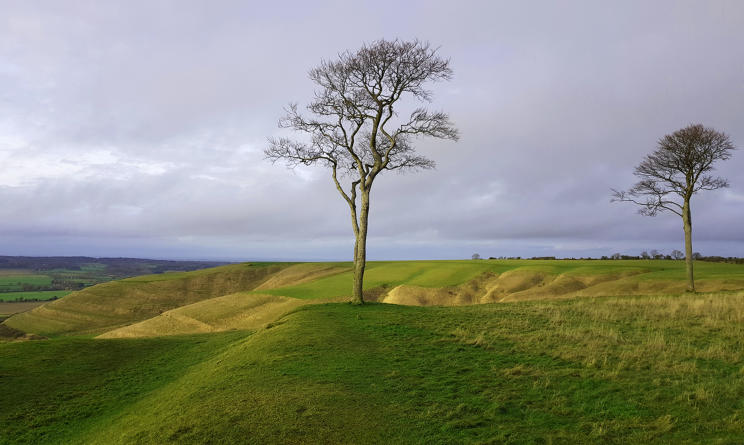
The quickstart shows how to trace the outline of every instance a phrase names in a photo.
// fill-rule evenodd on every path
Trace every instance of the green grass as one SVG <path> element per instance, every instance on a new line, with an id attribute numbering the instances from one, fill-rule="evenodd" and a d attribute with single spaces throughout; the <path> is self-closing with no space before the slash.
<path id="1" fill-rule="evenodd" d="M 416 261 L 394 262 L 368 262 L 364 284 L 365 290 L 380 287 L 388 288 L 403 284 L 434 288 L 459 285 L 485 272 L 500 273 L 514 270 L 535 271 L 553 275 L 563 274 L 588 276 L 595 275 L 626 272 L 639 273 L 638 279 L 647 280 L 685 280 L 685 261 L 647 260 L 557 260 L 466 260 L 464 261 Z M 319 298 L 350 295 L 353 271 L 350 263 L 338 263 L 349 267 L 349 271 L 300 285 L 284 287 L 260 292 L 297 298 Z M 715 263 L 696 262 L 696 279 L 701 280 L 744 279 L 744 269 L 742 265 Z"/>
<path id="2" fill-rule="evenodd" d="M 149 394 L 177 380 L 193 366 L 217 354 L 235 341 L 248 335 L 245 331 L 201 336 L 161 338 L 146 340 L 96 340 L 76 338 L 16 343 L 0 343 L 0 381 L 3 387 L 0 396 L 0 444 L 71 443 L 88 433 L 106 425 L 108 421 Z M 97 443 L 107 443 L 107 439 L 100 439 Z"/>
<path id="3" fill-rule="evenodd" d="M 100 333 L 122 326 L 154 317 L 165 311 L 207 299 L 254 288 L 268 276 L 286 267 L 286 265 L 267 265 L 236 264 L 189 272 L 181 272 L 147 276 L 104 283 L 76 292 L 31 311 L 16 315 L 4 322 L 10 326 L 21 331 L 48 336 L 67 334 L 87 334 Z"/>
<path id="4" fill-rule="evenodd" d="M 60 298 L 71 293 L 73 291 L 29 291 L 23 292 L 10 292 L 0 293 L 0 301 L 5 301 L 9 302 L 21 300 L 37 300 L 42 301 L 51 300 L 55 297 Z"/>
<path id="5" fill-rule="evenodd" d="M 442 287 L 460 284 L 486 271 L 497 269 L 507 270 L 509 266 L 499 267 L 484 261 L 406 261 L 402 262 L 368 262 L 365 277 L 365 289 L 370 289 L 378 287 L 391 287 L 401 284 L 419 285 L 429 287 Z M 338 263 L 337 266 L 346 266 L 349 270 L 339 274 L 319 279 L 309 283 L 293 286 L 289 286 L 260 292 L 297 298 L 320 298 L 341 296 L 350 294 L 353 273 L 351 269 L 351 263 Z"/>
<path id="6" fill-rule="evenodd" d="M 22 273 L 24 274 L 12 275 L 4 275 L 0 276 L 0 292 L 6 292 L 21 291 L 24 289 L 24 285 L 29 286 L 34 286 L 47 287 L 51 285 L 52 279 L 50 276 L 38 274 L 30 274 Z"/>
<path id="7" fill-rule="evenodd" d="M 67 339 L 0 345 L 2 382 L 0 429 L 7 443 L 623 443 L 742 443 L 744 437 L 744 292 L 660 297 L 628 297 L 509 303 L 449 308 L 371 304 L 360 307 L 343 304 L 308 305 L 250 337 L 240 333 L 118 341 Z"/>
<path id="8" fill-rule="evenodd" d="M 313 265 L 333 273 L 306 282 L 292 281 L 267 288 L 260 285 L 285 270 L 294 270 L 309 266 L 295 263 L 243 263 L 189 272 L 179 272 L 143 276 L 106 283 L 88 288 L 34 310 L 10 318 L 5 323 L 16 329 L 45 336 L 100 333 L 154 317 L 171 309 L 231 293 L 244 291 L 303 299 L 315 299 L 350 295 L 352 276 L 350 263 L 317 263 Z M 506 272 L 518 272 L 515 282 L 491 282 L 480 285 L 498 285 L 502 291 L 493 299 L 542 299 L 557 295 L 568 296 L 574 291 L 586 296 L 634 295 L 684 292 L 684 261 L 659 261 L 513 260 L 369 262 L 365 279 L 365 290 L 382 289 L 382 294 L 401 284 L 434 289 L 461 285 L 485 274 L 497 275 Z M 710 291 L 744 289 L 744 265 L 697 262 L 696 274 L 700 289 Z M 570 282 L 571 277 L 600 277 L 607 281 L 583 289 L 580 284 Z M 551 281 L 557 277 L 567 278 L 567 285 Z M 446 299 L 431 299 L 436 304 L 448 304 Z M 540 275 L 536 281 L 526 278 L 529 274 Z M 486 293 L 485 287 L 476 292 Z"/>

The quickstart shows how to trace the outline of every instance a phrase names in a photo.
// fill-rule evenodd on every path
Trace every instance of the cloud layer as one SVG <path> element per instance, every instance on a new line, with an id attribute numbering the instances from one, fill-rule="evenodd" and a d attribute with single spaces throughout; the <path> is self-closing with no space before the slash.
<path id="1" fill-rule="evenodd" d="M 262 159 L 267 137 L 280 134 L 275 124 L 287 102 L 307 103 L 314 87 L 305 74 L 321 60 L 379 38 L 421 38 L 440 47 L 440 54 L 450 59 L 456 76 L 451 82 L 434 85 L 434 108 L 449 112 L 463 135 L 458 143 L 420 140 L 417 148 L 438 163 L 437 170 L 408 175 L 389 174 L 380 178 L 373 193 L 369 251 L 372 258 L 467 258 L 472 254 L 585 256 L 682 248 L 681 220 L 675 215 L 640 217 L 631 206 L 609 203 L 609 188 L 626 188 L 633 183 L 632 169 L 662 136 L 695 121 L 727 132 L 740 148 L 744 140 L 744 5 L 735 1 L 691 2 L 625 2 L 612 6 L 595 2 L 467 3 L 464 7 L 450 2 L 383 2 L 352 8 L 337 2 L 255 5 L 244 2 L 68 2 L 56 4 L 4 1 L 0 32 L 0 254 L 141 256 L 187 258 L 350 259 L 352 243 L 347 211 L 325 171 L 309 167 L 292 171 Z M 739 151 L 717 171 L 731 181 L 731 188 L 694 197 L 695 247 L 705 254 L 744 255 L 744 155 Z"/>

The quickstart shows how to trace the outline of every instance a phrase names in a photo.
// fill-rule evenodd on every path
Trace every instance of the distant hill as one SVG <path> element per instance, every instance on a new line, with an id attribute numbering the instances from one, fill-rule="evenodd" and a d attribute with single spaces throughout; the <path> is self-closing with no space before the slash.
<path id="1" fill-rule="evenodd" d="M 106 282 L 130 277 L 168 272 L 180 272 L 198 270 L 228 264 L 224 262 L 206 261 L 182 261 L 127 258 L 58 257 L 57 257 L 0 256 L 0 301 L 13 302 L 46 301 L 60 298 L 68 293 Z"/>
<path id="2" fill-rule="evenodd" d="M 106 272 L 116 279 L 125 278 L 140 275 L 161 273 L 167 271 L 189 271 L 229 264 L 228 262 L 206 261 L 190 261 L 160 260 L 133 258 L 101 258 L 78 256 L 33 257 L 25 256 L 0 256 L 0 269 L 29 269 L 35 271 L 47 271 L 59 269 L 76 270 L 81 270 L 92 265 L 100 265 L 105 266 Z"/>

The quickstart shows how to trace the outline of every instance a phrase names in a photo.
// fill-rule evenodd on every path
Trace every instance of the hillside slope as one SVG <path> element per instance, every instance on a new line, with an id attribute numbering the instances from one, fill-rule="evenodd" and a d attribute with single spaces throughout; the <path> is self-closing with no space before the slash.
<path id="1" fill-rule="evenodd" d="M 245 263 L 190 272 L 143 276 L 101 284 L 68 295 L 63 298 L 10 318 L 3 323 L 13 328 L 26 332 L 47 335 L 97 333 L 157 316 L 163 312 L 206 299 L 256 288 L 274 274 L 292 265 L 290 264 L 253 264 Z"/>
<path id="2" fill-rule="evenodd" d="M 274 321 L 294 309 L 307 304 L 326 302 L 328 300 L 306 300 L 270 295 L 242 292 L 209 299 L 167 311 L 155 317 L 101 334 L 96 338 L 118 338 L 147 337 L 227 331 L 240 329 L 245 330 L 257 330 Z"/>
<path id="3" fill-rule="evenodd" d="M 352 277 L 349 263 L 258 264 L 228 265 L 195 272 L 145 276 L 95 286 L 6 320 L 6 326 L 25 332 L 43 335 L 78 334 L 100 334 L 114 330 L 109 336 L 143 336 L 194 333 L 234 329 L 253 329 L 304 303 L 297 300 L 320 302 L 330 298 L 342 298 L 349 295 Z M 406 305 L 437 305 L 450 306 L 557 298 L 641 295 L 681 294 L 685 292 L 684 261 L 633 261 L 508 260 L 504 261 L 428 261 L 370 262 L 365 279 L 366 300 Z M 697 262 L 696 267 L 697 287 L 704 292 L 744 289 L 744 265 Z"/>
<path id="4" fill-rule="evenodd" d="M 357 307 L 345 304 L 306 305 L 253 335 L 240 332 L 144 339 L 106 340 L 60 338 L 42 342 L 0 344 L 0 370 L 6 390 L 0 393 L 0 443 L 62 443 L 66 444 L 333 443 L 741 443 L 744 439 L 744 354 L 740 346 L 744 333 L 744 292 L 659 297 L 623 297 L 537 301 L 456 307 L 417 307 L 377 304 Z"/>

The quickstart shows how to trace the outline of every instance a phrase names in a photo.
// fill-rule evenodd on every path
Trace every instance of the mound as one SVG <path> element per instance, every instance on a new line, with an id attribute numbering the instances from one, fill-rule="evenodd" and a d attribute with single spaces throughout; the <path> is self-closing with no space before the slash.
<path id="1" fill-rule="evenodd" d="M 318 300 L 303 300 L 278 296 L 242 292 L 205 300 L 165 312 L 153 318 L 104 333 L 97 338 L 116 338 L 151 337 L 169 335 L 215 332 L 238 329 L 249 330 L 256 330 L 273 321 L 292 310 L 305 304 L 318 303 Z"/>
<path id="2" fill-rule="evenodd" d="M 313 281 L 320 278 L 348 271 L 350 267 L 342 267 L 320 263 L 305 263 L 290 266 L 278 272 L 254 289 L 258 291 L 293 286 Z"/>
<path id="3" fill-rule="evenodd" d="M 604 273 L 588 270 L 572 270 L 563 273 L 527 267 L 513 269 L 499 274 L 487 272 L 461 285 L 437 288 L 407 285 L 399 285 L 386 293 L 382 292 L 373 300 L 386 303 L 416 306 L 456 306 L 488 303 L 578 297 L 681 294 L 685 292 L 686 284 L 684 280 L 671 278 L 641 269 L 613 270 Z M 697 281 L 699 291 L 708 292 L 736 290 L 744 288 L 744 277 L 740 279 L 731 278 L 723 280 L 710 278 Z"/>
<path id="4" fill-rule="evenodd" d="M 342 304 L 306 306 L 283 318 L 282 323 L 251 335 L 220 333 L 211 335 L 119 341 L 57 338 L 46 344 L 6 345 L 0 367 L 8 390 L 0 393 L 0 425 L 9 443 L 104 443 L 108 444 L 263 443 L 741 443 L 742 355 L 740 345 L 744 315 L 744 293 L 724 295 L 684 295 L 677 297 L 582 299 L 435 309 L 376 304 L 358 307 Z M 27 362 L 33 358 L 40 368 L 28 373 Z"/>
<path id="5" fill-rule="evenodd" d="M 46 304 L 28 312 L 15 315 L 3 323 L 17 330 L 45 335 L 99 333 L 154 317 L 166 311 L 210 298 L 254 289 L 274 274 L 289 266 L 289 264 L 269 265 L 244 263 L 191 272 L 145 276 L 101 284 L 66 296 L 59 300 Z"/>

